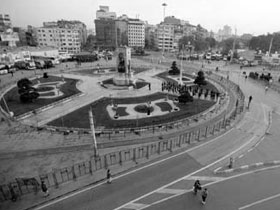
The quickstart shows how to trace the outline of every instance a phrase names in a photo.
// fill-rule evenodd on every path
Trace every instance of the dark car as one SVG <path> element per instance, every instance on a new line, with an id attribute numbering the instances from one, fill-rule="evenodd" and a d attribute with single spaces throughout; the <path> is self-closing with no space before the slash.
<path id="1" fill-rule="evenodd" d="M 50 68 L 54 67 L 53 62 L 50 60 L 44 60 L 44 68 Z"/>
<path id="2" fill-rule="evenodd" d="M 44 63 L 45 65 L 44 61 L 40 60 L 35 60 L 35 63 L 36 69 L 44 69 Z"/>
<path id="3" fill-rule="evenodd" d="M 17 61 L 17 63 L 16 61 L 14 65 L 15 67 L 16 68 L 22 70 L 27 69 L 27 65 L 26 62 L 22 61 Z"/>

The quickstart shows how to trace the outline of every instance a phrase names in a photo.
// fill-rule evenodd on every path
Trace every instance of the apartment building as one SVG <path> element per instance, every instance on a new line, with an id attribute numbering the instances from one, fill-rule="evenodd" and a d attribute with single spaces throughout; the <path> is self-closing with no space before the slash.
<path id="1" fill-rule="evenodd" d="M 133 48 L 134 47 L 140 47 L 144 48 L 145 44 L 145 27 L 144 22 L 138 19 L 129 19 L 128 22 L 128 46 Z"/>
<path id="2" fill-rule="evenodd" d="M 79 33 L 78 29 L 54 28 L 56 27 L 49 28 L 47 27 L 41 27 L 36 29 L 38 46 L 46 46 L 55 47 L 60 51 L 58 52 L 63 52 L 71 54 L 79 53 L 81 50 L 81 42 L 79 37 Z"/>
<path id="3" fill-rule="evenodd" d="M 159 49 L 165 51 L 170 51 L 174 49 L 173 44 L 174 46 L 174 25 L 172 24 L 161 23 L 157 25 L 156 36 L 156 44 L 158 48 Z"/>

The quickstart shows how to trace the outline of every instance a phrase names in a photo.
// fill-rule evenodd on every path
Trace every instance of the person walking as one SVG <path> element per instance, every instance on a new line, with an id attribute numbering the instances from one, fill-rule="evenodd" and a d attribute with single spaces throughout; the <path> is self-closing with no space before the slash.
<path id="1" fill-rule="evenodd" d="M 109 184 L 113 183 L 112 182 L 111 172 L 109 168 L 107 171 L 107 183 Z"/>
<path id="2" fill-rule="evenodd" d="M 194 184 L 193 189 L 195 196 L 197 193 L 197 191 L 202 189 L 201 186 L 200 181 L 198 180 L 196 180 Z"/>
<path id="3" fill-rule="evenodd" d="M 202 204 L 205 205 L 208 194 L 208 192 L 207 188 L 203 188 L 205 189 L 203 190 L 201 195 L 202 197 Z"/>
<path id="4" fill-rule="evenodd" d="M 250 94 L 248 104 L 248 109 L 249 109 L 251 101 L 252 101 L 252 96 Z"/>
<path id="5" fill-rule="evenodd" d="M 42 192 L 43 192 L 45 197 L 49 196 L 49 192 L 47 187 L 44 181 L 41 181 L 41 186 Z"/>

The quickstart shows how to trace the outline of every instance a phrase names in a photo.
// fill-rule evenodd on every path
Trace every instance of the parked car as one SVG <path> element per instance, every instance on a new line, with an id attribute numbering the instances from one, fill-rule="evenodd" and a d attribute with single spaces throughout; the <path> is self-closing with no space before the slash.
<path id="1" fill-rule="evenodd" d="M 43 69 L 44 67 L 44 61 L 42 60 L 35 60 L 35 63 L 36 69 Z"/>
<path id="2" fill-rule="evenodd" d="M 23 70 L 27 69 L 27 65 L 26 62 L 22 61 L 19 61 L 15 62 L 14 66 L 15 64 L 15 68 L 22 70 Z"/>

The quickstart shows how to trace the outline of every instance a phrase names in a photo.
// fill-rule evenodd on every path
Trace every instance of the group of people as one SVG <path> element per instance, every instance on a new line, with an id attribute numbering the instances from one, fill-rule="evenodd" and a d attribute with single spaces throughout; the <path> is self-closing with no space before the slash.
<path id="1" fill-rule="evenodd" d="M 185 85 L 177 84 L 178 83 L 166 82 L 162 82 L 162 91 L 167 90 L 168 92 L 177 93 L 182 92 L 180 91 L 185 91 L 189 88 Z"/>
<path id="2" fill-rule="evenodd" d="M 197 194 L 197 192 L 201 190 L 202 190 L 201 195 L 202 201 L 201 201 L 203 205 L 206 203 L 206 199 L 208 195 L 208 191 L 207 188 L 202 189 L 202 187 L 199 180 L 196 180 L 193 187 L 193 191 L 196 196 Z"/>

